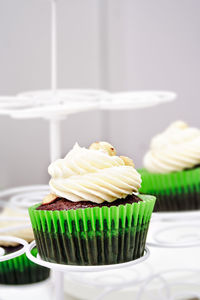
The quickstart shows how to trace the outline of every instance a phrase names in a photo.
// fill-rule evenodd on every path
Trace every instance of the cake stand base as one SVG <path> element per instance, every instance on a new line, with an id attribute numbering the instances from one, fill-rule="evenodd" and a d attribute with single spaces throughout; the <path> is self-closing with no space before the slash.
<path id="1" fill-rule="evenodd" d="M 145 251 L 143 256 L 142 257 L 132 261 L 124 263 L 107 265 L 99 266 L 77 266 L 60 264 L 52 263 L 42 260 L 39 256 L 35 257 L 31 254 L 32 249 L 36 247 L 36 244 L 34 240 L 30 245 L 27 246 L 27 249 L 26 254 L 29 259 L 35 263 L 42 266 L 52 269 L 53 271 L 54 289 L 53 300 L 64 300 L 64 273 L 69 272 L 99 272 L 106 271 L 128 267 L 138 264 L 144 261 L 149 257 L 150 253 L 148 249 L 149 248 L 145 248 Z M 105 287 L 102 286 L 103 290 L 102 294 L 98 296 L 95 300 L 99 300 L 107 294 L 112 288 L 111 286 L 105 285 Z"/>

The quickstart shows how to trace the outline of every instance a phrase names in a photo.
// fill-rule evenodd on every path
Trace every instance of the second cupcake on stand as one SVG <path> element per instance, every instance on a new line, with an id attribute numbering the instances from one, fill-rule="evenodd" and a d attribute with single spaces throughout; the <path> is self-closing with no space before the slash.
<path id="1" fill-rule="evenodd" d="M 200 209 L 200 130 L 196 128 L 190 127 L 185 123 L 181 121 L 177 121 L 170 126 L 162 133 L 154 137 L 151 142 L 150 149 L 146 154 L 144 158 L 144 169 L 139 170 L 143 181 L 141 191 L 143 193 L 149 193 L 155 195 L 157 198 L 155 209 L 157 211 L 165 212 L 170 211 L 184 211 Z"/>

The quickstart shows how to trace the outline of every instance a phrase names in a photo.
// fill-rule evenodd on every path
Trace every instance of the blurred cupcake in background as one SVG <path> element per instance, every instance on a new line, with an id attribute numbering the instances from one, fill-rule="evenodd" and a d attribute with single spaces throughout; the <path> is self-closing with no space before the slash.
<path id="1" fill-rule="evenodd" d="M 121 263 L 136 259 L 140 257 L 144 254 L 145 245 L 148 228 L 155 201 L 155 196 L 141 195 L 138 192 L 141 185 L 141 177 L 135 168 L 133 162 L 130 158 L 122 156 L 117 156 L 116 151 L 113 146 L 105 142 L 91 144 L 90 149 L 82 148 L 77 143 L 64 159 L 58 159 L 50 165 L 48 170 L 51 177 L 50 186 L 51 193 L 44 198 L 43 202 L 30 208 L 29 211 L 38 250 L 41 257 L 47 261 L 72 265 L 101 265 Z"/>
<path id="2" fill-rule="evenodd" d="M 142 177 L 142 186 L 140 190 L 141 193 L 147 193 L 155 195 L 157 199 L 155 207 L 155 211 L 180 211 L 195 210 L 200 208 L 200 130 L 196 128 L 190 127 L 185 123 L 181 121 L 177 121 L 169 126 L 163 133 L 159 134 L 153 138 L 150 145 L 150 149 L 146 154 L 144 158 L 144 169 L 139 170 Z"/>
<path id="3" fill-rule="evenodd" d="M 11 236 L 23 239 L 29 243 L 33 241 L 34 238 L 32 229 L 29 221 L 27 218 L 28 214 L 25 212 L 8 207 L 1 210 L 0 215 L 0 248 L 2 251 L 3 255 L 13 253 L 19 250 L 23 247 L 22 245 L 12 242 L 1 240 L 1 236 Z M 18 285 L 29 284 L 39 282 L 44 280 L 49 277 L 49 269 L 39 266 L 30 261 L 26 256 L 26 254 L 23 254 L 15 258 L 6 261 L 0 262 L 0 284 L 14 285 Z M 32 253 L 35 257 L 37 255 L 37 251 L 35 248 Z"/>

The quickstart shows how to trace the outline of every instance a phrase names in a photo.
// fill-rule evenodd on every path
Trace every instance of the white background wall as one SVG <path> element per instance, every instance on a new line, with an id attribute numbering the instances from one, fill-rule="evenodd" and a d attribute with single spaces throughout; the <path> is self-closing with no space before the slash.
<path id="1" fill-rule="evenodd" d="M 138 167 L 142 164 L 142 156 L 147 149 L 151 136 L 162 130 L 173 120 L 182 119 L 197 127 L 200 127 L 199 109 L 200 45 L 199 39 L 200 33 L 200 21 L 199 16 L 200 4 L 199 0 L 143 0 L 58 0 L 59 70 L 59 88 L 106 88 L 112 91 L 129 90 L 159 89 L 176 91 L 180 97 L 176 102 L 142 110 L 117 112 L 109 113 L 109 126 L 106 136 L 102 137 L 101 114 L 97 112 L 85 113 L 70 117 L 62 124 L 63 148 L 63 155 L 69 150 L 76 141 L 85 146 L 92 142 L 103 138 L 108 139 L 124 154 L 133 157 Z M 25 90 L 50 88 L 50 0 L 0 0 L 0 94 L 12 95 Z M 0 116 L 0 187 L 7 187 L 38 183 L 47 183 L 48 178 L 47 171 L 49 160 L 48 123 L 42 120 L 32 121 L 22 121 Z"/>

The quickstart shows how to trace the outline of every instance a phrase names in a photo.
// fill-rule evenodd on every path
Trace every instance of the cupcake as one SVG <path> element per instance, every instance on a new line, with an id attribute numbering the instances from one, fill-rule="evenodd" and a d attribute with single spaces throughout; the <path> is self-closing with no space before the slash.
<path id="1" fill-rule="evenodd" d="M 146 154 L 144 158 L 144 169 L 140 170 L 139 171 L 142 176 L 143 183 L 140 192 L 143 193 L 149 193 L 155 195 L 157 199 L 155 207 L 155 211 L 180 211 L 195 210 L 200 208 L 200 129 L 190 127 L 185 123 L 181 121 L 177 121 L 171 125 L 162 133 L 153 138 L 150 145 L 150 149 Z"/>
<path id="2" fill-rule="evenodd" d="M 44 198 L 43 202 L 31 207 L 29 211 L 38 251 L 42 259 L 51 262 L 72 265 L 101 265 L 121 263 L 136 259 L 142 256 L 144 252 L 147 233 L 151 215 L 154 207 L 155 200 L 155 196 L 141 195 L 137 193 L 141 185 L 141 177 L 134 167 L 133 161 L 127 157 L 117 156 L 113 146 L 105 142 L 91 144 L 90 149 L 82 148 L 77 143 L 64 159 L 58 159 L 49 166 L 48 170 L 51 177 L 49 184 L 51 193 Z"/>
<path id="3" fill-rule="evenodd" d="M 29 284 L 39 282 L 44 280 L 49 277 L 49 269 L 39 266 L 30 261 L 26 256 L 26 254 L 23 254 L 15 258 L 6 261 L 0 262 L 0 284 L 16 285 L 25 284 Z M 26 215 L 23 213 L 17 212 L 15 209 L 5 208 L 0 214 L 0 228 L 5 230 L 0 233 L 1 236 L 7 235 L 16 237 L 25 240 L 29 242 L 33 241 L 34 237 L 31 227 L 27 227 L 27 222 L 22 220 Z M 5 255 L 13 253 L 21 249 L 23 246 L 19 244 L 2 240 L 0 236 L 0 249 L 4 256 Z M 35 256 L 38 254 L 36 249 L 31 253 Z M 8 220 L 16 217 L 16 221 L 10 221 Z M 21 221 L 17 221 L 17 218 L 21 218 Z"/>

